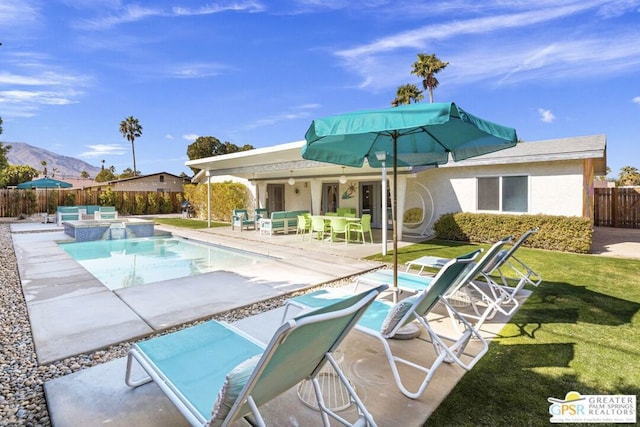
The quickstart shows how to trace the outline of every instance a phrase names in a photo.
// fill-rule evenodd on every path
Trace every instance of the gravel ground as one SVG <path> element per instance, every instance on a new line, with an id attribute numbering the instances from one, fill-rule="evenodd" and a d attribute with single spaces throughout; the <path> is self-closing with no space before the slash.
<path id="1" fill-rule="evenodd" d="M 0 223 L 0 404 L 0 426 L 51 426 L 43 386 L 46 381 L 115 359 L 126 356 L 131 342 L 120 343 L 98 351 L 82 354 L 45 365 L 40 365 L 37 360 L 33 343 L 27 309 L 22 291 L 9 225 L 5 223 Z M 278 308 L 290 297 L 305 292 L 297 292 L 288 295 L 272 299 L 214 316 L 214 319 L 230 322 L 271 309 Z M 349 280 L 342 280 L 321 286 L 340 286 Z M 189 324 L 161 332 L 165 334 L 200 322 Z"/>

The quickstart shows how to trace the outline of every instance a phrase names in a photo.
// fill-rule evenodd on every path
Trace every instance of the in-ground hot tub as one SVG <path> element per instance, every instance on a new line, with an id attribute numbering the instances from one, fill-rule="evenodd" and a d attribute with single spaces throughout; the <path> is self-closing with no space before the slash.
<path id="1" fill-rule="evenodd" d="M 131 238 L 154 237 L 154 222 L 150 220 L 139 219 L 135 218 L 126 218 L 124 219 L 98 220 L 87 220 L 65 221 L 64 226 L 65 233 L 79 242 L 99 240 L 110 240 Z"/>

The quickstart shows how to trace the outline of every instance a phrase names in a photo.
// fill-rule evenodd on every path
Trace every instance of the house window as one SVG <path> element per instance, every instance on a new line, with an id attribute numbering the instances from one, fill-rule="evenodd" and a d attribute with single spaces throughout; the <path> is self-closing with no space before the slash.
<path id="1" fill-rule="evenodd" d="M 528 176 L 503 176 L 501 177 L 485 177 L 477 178 L 477 209 L 483 211 L 516 212 L 528 212 Z"/>
<path id="2" fill-rule="evenodd" d="M 159 178 L 159 182 L 163 183 L 164 181 L 164 175 L 160 175 Z"/>

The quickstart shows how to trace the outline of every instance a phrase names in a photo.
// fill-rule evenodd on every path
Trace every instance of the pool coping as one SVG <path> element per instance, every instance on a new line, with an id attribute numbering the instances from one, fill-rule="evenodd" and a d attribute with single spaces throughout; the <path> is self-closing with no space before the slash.
<path id="1" fill-rule="evenodd" d="M 169 229 L 174 235 L 249 251 L 278 258 L 243 272 L 241 268 L 225 272 L 213 272 L 187 278 L 169 280 L 148 285 L 111 291 L 91 275 L 59 247 L 56 242 L 70 239 L 61 228 L 52 226 L 47 228 L 12 228 L 12 238 L 27 308 L 29 313 L 37 358 L 40 364 L 46 364 L 72 356 L 105 348 L 111 345 L 134 340 L 171 327 L 211 317 L 217 314 L 298 290 L 337 280 L 379 267 L 380 263 L 279 245 L 190 230 Z"/>

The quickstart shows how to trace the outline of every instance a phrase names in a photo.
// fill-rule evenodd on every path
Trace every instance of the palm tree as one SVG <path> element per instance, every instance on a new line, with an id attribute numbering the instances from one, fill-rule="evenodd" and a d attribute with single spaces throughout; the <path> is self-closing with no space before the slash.
<path id="1" fill-rule="evenodd" d="M 434 75 L 441 71 L 450 63 L 446 62 L 443 62 L 434 55 L 436 54 L 418 54 L 418 60 L 413 65 L 413 69 L 411 73 L 415 74 L 423 79 L 423 88 L 429 90 L 429 95 L 430 103 L 433 103 L 433 89 L 438 87 L 439 82 Z"/>
<path id="2" fill-rule="evenodd" d="M 620 169 L 618 181 L 620 186 L 625 186 L 640 185 L 640 173 L 637 168 L 630 166 L 625 166 Z"/>
<path id="3" fill-rule="evenodd" d="M 396 97 L 392 102 L 392 106 L 396 107 L 396 106 L 400 105 L 409 104 L 413 101 L 414 103 L 419 101 L 424 100 L 423 91 L 419 90 L 416 85 L 412 84 L 404 84 L 406 85 L 399 86 L 397 90 Z"/>
<path id="4" fill-rule="evenodd" d="M 142 136 L 142 127 L 137 119 L 132 116 L 130 116 L 121 121 L 119 129 L 121 133 L 127 140 L 131 142 L 133 159 L 133 173 L 135 177 L 137 174 L 134 143 L 135 139 Z"/>

